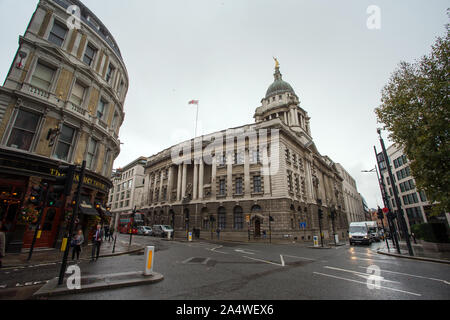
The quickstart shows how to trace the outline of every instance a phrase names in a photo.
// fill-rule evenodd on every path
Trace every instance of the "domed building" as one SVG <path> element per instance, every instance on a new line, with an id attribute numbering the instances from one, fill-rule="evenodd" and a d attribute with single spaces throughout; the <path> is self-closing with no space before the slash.
<path id="1" fill-rule="evenodd" d="M 19 46 L 4 84 L 0 89 L 0 219 L 7 230 L 9 252 L 19 251 L 30 246 L 37 226 L 39 210 L 29 202 L 32 188 L 44 183 L 52 185 L 59 174 L 57 169 L 61 165 L 79 165 L 86 160 L 87 169 L 81 192 L 81 201 L 78 227 L 84 229 L 87 240 L 92 226 L 102 218 L 96 207 L 105 207 L 109 189 L 112 185 L 110 179 L 113 162 L 120 152 L 119 131 L 124 119 L 124 103 L 128 88 L 128 77 L 127 70 L 117 43 L 104 25 L 80 0 L 40 0 L 24 35 L 19 37 Z M 67 222 L 71 209 L 71 197 L 66 198 L 58 193 L 56 199 L 58 204 L 44 208 L 40 228 L 42 232 L 36 243 L 36 247 L 56 247 L 66 231 Z M 78 183 L 75 175 L 74 191 Z"/>
<path id="2" fill-rule="evenodd" d="M 174 227 L 176 237 L 182 237 L 192 230 L 199 238 L 215 238 L 219 229 L 221 239 L 247 240 L 252 239 L 287 239 L 311 242 L 314 236 L 320 236 L 319 209 L 323 212 L 323 218 L 320 222 L 325 240 L 332 241 L 334 233 L 342 239 L 347 237 L 347 227 L 341 178 L 333 161 L 319 153 L 312 139 L 308 114 L 300 105 L 299 99 L 291 85 L 283 80 L 278 60 L 275 67 L 274 81 L 269 87 L 254 115 L 254 123 L 209 134 L 176 145 L 148 158 L 146 167 L 143 197 L 140 211 L 146 213 L 147 225 L 168 224 Z"/>

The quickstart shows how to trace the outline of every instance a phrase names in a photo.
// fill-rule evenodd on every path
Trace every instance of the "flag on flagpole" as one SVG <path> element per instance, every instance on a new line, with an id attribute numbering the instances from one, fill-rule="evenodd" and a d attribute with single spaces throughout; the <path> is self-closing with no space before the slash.
<path id="1" fill-rule="evenodd" d="M 194 104 L 198 105 L 199 103 L 199 101 L 197 100 L 191 100 L 190 102 L 189 100 L 189 105 Z"/>

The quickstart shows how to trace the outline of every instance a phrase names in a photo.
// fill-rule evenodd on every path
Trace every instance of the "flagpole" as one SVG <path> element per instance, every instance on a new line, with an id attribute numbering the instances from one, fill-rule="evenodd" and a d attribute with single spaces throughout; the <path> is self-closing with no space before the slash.
<path id="1" fill-rule="evenodd" d="M 199 103 L 199 102 L 197 102 L 197 106 L 196 119 L 195 132 L 195 136 L 194 138 L 198 137 L 197 136 L 198 119 Z"/>

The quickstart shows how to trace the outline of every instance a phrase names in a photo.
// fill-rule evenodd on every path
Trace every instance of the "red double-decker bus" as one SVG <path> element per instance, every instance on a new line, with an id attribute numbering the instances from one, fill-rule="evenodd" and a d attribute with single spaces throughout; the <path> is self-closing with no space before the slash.
<path id="1" fill-rule="evenodd" d="M 126 213 L 120 214 L 118 226 L 118 231 L 121 233 L 125 233 L 129 234 L 131 229 L 132 234 L 137 234 L 137 227 L 139 226 L 143 226 L 144 224 L 144 214 L 142 213 L 137 212 L 133 218 L 133 213 Z"/>

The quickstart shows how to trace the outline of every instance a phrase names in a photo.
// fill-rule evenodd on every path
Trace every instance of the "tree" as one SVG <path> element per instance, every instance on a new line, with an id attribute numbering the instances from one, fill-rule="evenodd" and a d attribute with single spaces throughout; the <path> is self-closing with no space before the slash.
<path id="1" fill-rule="evenodd" d="M 405 152 L 411 163 L 411 170 L 419 190 L 424 190 L 429 200 L 433 205 L 433 215 L 438 215 L 450 209 L 450 145 L 449 140 L 450 118 L 450 94 L 449 59 L 450 39 L 449 24 L 446 24 L 446 36 L 438 37 L 429 55 L 414 63 L 401 62 L 398 68 L 392 75 L 388 83 L 382 90 L 381 106 L 375 109 L 378 120 L 390 133 L 389 137 L 396 143 L 404 147 Z M 447 12 L 450 18 L 450 11 Z"/>

